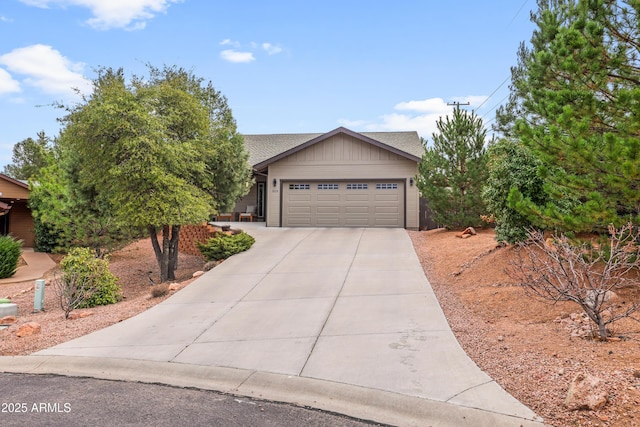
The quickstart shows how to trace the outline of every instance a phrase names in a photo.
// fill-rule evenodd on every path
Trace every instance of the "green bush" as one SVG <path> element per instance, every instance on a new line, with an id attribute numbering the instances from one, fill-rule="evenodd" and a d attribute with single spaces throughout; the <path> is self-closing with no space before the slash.
<path id="1" fill-rule="evenodd" d="M 17 269 L 21 250 L 22 243 L 20 240 L 16 240 L 9 236 L 0 236 L 0 279 L 8 278 L 14 275 Z"/>
<path id="2" fill-rule="evenodd" d="M 116 303 L 121 299 L 121 287 L 117 279 L 109 270 L 108 260 L 96 258 L 92 249 L 84 247 L 71 249 L 66 257 L 61 261 L 60 266 L 63 272 L 63 281 L 65 276 L 73 278 L 75 282 L 81 282 L 86 286 L 91 287 L 91 291 L 83 300 L 76 304 L 75 308 L 85 308 Z"/>
<path id="3" fill-rule="evenodd" d="M 229 257 L 235 254 L 248 250 L 256 240 L 251 236 L 243 231 L 241 233 L 233 235 L 229 235 L 222 233 L 217 233 L 215 236 L 204 243 L 196 242 L 199 250 L 208 261 L 215 260 L 221 260 Z"/>
<path id="4" fill-rule="evenodd" d="M 482 196 L 489 212 L 494 215 L 496 222 L 496 239 L 500 242 L 506 241 L 511 244 L 524 241 L 528 238 L 527 230 L 533 229 L 534 225 L 527 216 L 520 212 L 509 201 L 510 193 L 516 189 L 526 197 L 540 204 L 546 203 L 547 197 L 544 188 L 544 180 L 537 174 L 540 163 L 527 148 L 517 142 L 503 139 L 490 146 L 488 150 L 488 177 L 483 189 Z"/>

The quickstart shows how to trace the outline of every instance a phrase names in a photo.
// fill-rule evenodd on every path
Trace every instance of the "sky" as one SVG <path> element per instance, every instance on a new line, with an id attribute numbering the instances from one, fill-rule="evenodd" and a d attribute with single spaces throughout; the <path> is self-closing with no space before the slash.
<path id="1" fill-rule="evenodd" d="M 11 162 L 12 145 L 42 131 L 53 138 L 61 131 L 57 119 L 65 114 L 53 104 L 72 105 L 80 101 L 79 93 L 89 94 L 98 67 L 124 68 L 126 75 L 146 75 L 146 64 L 178 66 L 192 71 L 226 96 L 241 134 L 281 133 L 325 133 L 342 126 L 357 132 L 411 130 L 428 140 L 436 130 L 436 120 L 451 113 L 454 102 L 467 103 L 489 125 L 495 118 L 495 109 L 507 99 L 511 66 L 516 65 L 518 44 L 530 41 L 534 25 L 528 20 L 536 0 L 449 0 L 445 2 L 432 0 L 294 0 L 0 0 L 0 168 Z"/>

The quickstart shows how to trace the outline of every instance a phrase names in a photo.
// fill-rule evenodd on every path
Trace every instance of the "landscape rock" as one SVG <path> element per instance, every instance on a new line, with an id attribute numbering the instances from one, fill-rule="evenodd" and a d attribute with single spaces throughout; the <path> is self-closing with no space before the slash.
<path id="1" fill-rule="evenodd" d="M 587 373 L 582 372 L 576 375 L 571 383 L 564 403 L 565 407 L 570 410 L 598 410 L 604 407 L 608 401 L 608 394 L 603 380 Z"/>
<path id="2" fill-rule="evenodd" d="M 460 233 L 456 234 L 456 237 L 461 238 L 467 238 L 477 234 L 476 230 L 472 227 L 467 227 L 465 230 Z"/>
<path id="3" fill-rule="evenodd" d="M 74 320 L 88 317 L 94 314 L 92 311 L 77 311 L 70 313 L 68 317 L 68 320 Z"/>
<path id="4" fill-rule="evenodd" d="M 204 273 L 204 271 L 197 271 L 192 274 L 193 279 L 194 278 L 196 278 L 202 276 Z"/>
<path id="5" fill-rule="evenodd" d="M 22 337 L 34 335 L 41 333 L 41 324 L 34 322 L 28 322 L 21 325 L 15 333 L 17 337 Z"/>
<path id="6" fill-rule="evenodd" d="M 16 316 L 10 315 L 12 316 L 5 316 L 1 318 L 0 319 L 0 325 L 6 325 L 11 324 L 16 322 L 17 320 Z"/>

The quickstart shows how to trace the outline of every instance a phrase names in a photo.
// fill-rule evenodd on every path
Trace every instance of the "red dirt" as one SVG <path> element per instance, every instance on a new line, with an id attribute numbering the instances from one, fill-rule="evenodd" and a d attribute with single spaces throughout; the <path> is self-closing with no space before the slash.
<path id="1" fill-rule="evenodd" d="M 581 314 L 581 308 L 572 303 L 558 303 L 554 305 L 533 299 L 525 294 L 522 288 L 515 285 L 505 272 L 510 257 L 516 249 L 511 246 L 501 247 L 496 244 L 494 230 L 480 230 L 478 235 L 465 239 L 456 238 L 455 233 L 440 229 L 420 232 L 409 232 L 421 262 L 453 330 L 462 346 L 476 363 L 505 389 L 545 419 L 546 423 L 558 426 L 578 425 L 617 426 L 640 426 L 640 324 L 629 320 L 614 324 L 615 337 L 608 342 L 572 336 L 570 314 Z M 604 379 L 609 393 L 609 404 L 600 411 L 568 411 L 563 405 L 570 382 L 577 373 L 585 371 Z M 621 299 L 638 297 L 638 288 L 616 292 Z"/>

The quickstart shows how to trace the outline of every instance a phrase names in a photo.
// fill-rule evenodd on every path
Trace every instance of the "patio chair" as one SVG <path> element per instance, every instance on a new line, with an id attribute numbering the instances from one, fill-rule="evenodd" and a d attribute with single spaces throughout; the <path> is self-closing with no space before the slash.
<path id="1" fill-rule="evenodd" d="M 216 216 L 216 221 L 222 221 L 226 219 L 226 220 L 231 221 L 233 220 L 233 213 L 218 213 Z"/>
<path id="2" fill-rule="evenodd" d="M 249 219 L 250 222 L 253 222 L 253 216 L 255 212 L 255 206 L 251 205 L 248 205 L 245 212 L 241 212 L 239 215 L 239 221 L 242 222 L 244 218 L 245 219 Z"/>

